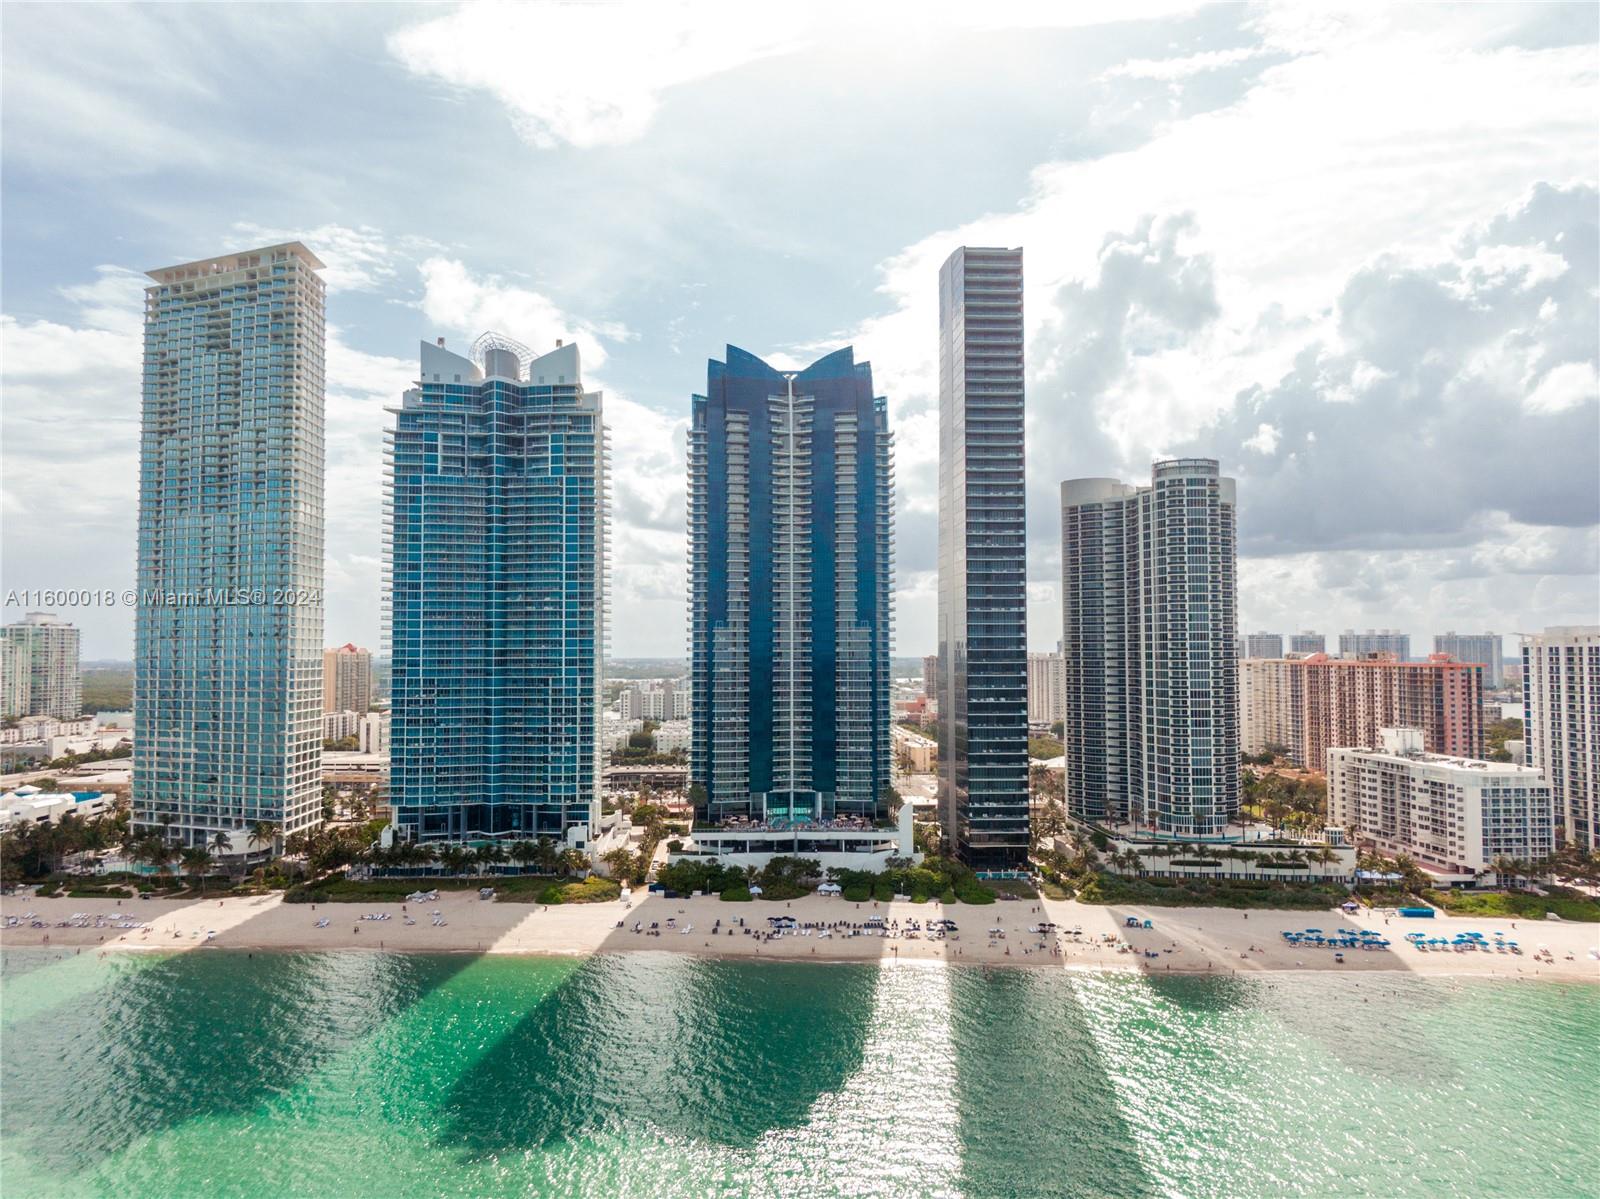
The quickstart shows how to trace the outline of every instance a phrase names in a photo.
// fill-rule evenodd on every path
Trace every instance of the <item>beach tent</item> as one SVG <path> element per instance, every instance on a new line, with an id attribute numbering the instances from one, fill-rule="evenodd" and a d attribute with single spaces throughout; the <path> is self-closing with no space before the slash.
<path id="1" fill-rule="evenodd" d="M 835 883 L 823 883 L 817 889 L 817 893 L 821 895 L 838 895 L 842 893 L 842 887 Z"/>

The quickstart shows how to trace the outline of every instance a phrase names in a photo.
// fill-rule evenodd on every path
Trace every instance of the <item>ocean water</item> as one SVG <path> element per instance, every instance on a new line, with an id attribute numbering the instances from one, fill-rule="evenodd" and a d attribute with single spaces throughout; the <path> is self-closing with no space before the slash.
<path id="1" fill-rule="evenodd" d="M 1303 975 L 1161 978 L 935 966 L 721 962 L 660 953 L 558 959 L 358 953 L 121 955 L 9 950 L 0 956 L 0 1191 L 5 1197 L 338 1196 L 919 1196 L 1452 1197 L 1538 1199 L 1600 1195 L 1600 990 L 1579 985 Z"/>

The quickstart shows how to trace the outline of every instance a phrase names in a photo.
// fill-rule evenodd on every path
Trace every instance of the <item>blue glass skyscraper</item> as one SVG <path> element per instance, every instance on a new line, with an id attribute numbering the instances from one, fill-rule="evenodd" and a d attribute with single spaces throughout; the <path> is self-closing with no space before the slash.
<path id="1" fill-rule="evenodd" d="M 938 717 L 941 736 L 939 786 L 941 821 L 948 848 L 977 868 L 1008 868 L 1024 865 L 1029 850 L 1026 589 L 1025 448 L 1022 250 L 963 247 L 951 254 L 940 271 L 940 452 Z"/>
<path id="2" fill-rule="evenodd" d="M 306 829 L 321 821 L 321 668 L 324 511 L 324 284 L 316 272 L 324 266 L 302 243 L 289 243 L 152 271 L 146 294 L 141 428 L 135 698 L 138 729 L 133 760 L 132 819 L 141 830 L 162 831 L 186 845 L 205 845 L 226 832 L 236 853 L 250 848 L 246 830 L 262 821 L 276 826 L 282 836 Z"/>
<path id="3" fill-rule="evenodd" d="M 889 717 L 892 455 L 886 400 L 873 395 L 870 367 L 842 348 L 797 373 L 784 373 L 731 345 L 725 362 L 710 361 L 706 396 L 695 396 L 688 442 L 692 684 L 691 778 L 701 819 L 810 820 L 885 814 L 890 767 Z"/>
<path id="4" fill-rule="evenodd" d="M 607 494 L 606 438 L 600 393 L 583 391 L 577 346 L 568 344 L 537 358 L 512 340 L 486 333 L 466 357 L 423 342 L 419 386 L 406 392 L 390 433 L 388 587 L 391 652 L 391 801 L 400 835 L 419 841 L 560 838 L 582 848 L 599 813 L 599 709 L 605 622 Z"/>

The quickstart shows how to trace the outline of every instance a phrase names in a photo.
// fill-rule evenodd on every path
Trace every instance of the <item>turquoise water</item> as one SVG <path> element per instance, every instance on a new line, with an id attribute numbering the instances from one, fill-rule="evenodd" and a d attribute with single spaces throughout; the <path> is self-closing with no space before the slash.
<path id="1" fill-rule="evenodd" d="M 1560 1197 L 1600 1195 L 1600 992 L 1584 986 L 1310 975 L 1163 979 L 1026 970 L 721 962 L 667 954 L 610 955 L 580 960 L 366 953 L 111 955 L 6 950 L 0 960 L 0 1186 L 7 1199 L 31 1196 L 836 1196 L 1386 1196 Z"/>

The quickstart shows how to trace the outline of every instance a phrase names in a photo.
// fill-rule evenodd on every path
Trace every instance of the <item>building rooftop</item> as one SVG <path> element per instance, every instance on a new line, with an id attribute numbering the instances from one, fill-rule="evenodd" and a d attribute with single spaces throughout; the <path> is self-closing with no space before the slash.
<path id="1" fill-rule="evenodd" d="M 172 283 L 261 265 L 260 259 L 265 257 L 269 264 L 275 251 L 286 251 L 316 270 L 325 269 L 325 264 L 301 242 L 294 241 L 270 246 L 230 253 L 210 258 L 146 271 L 147 276 L 158 283 Z"/>

